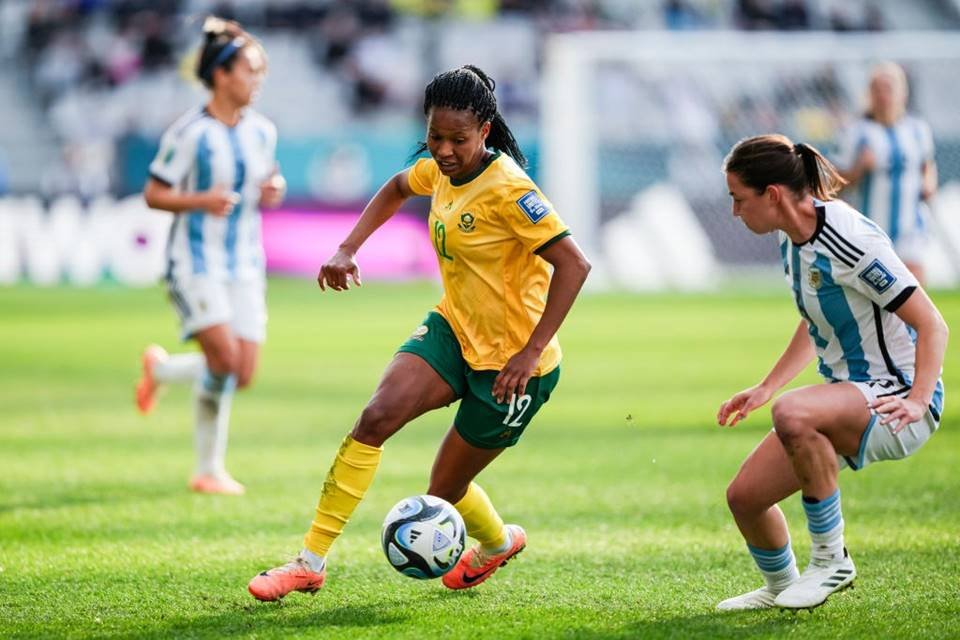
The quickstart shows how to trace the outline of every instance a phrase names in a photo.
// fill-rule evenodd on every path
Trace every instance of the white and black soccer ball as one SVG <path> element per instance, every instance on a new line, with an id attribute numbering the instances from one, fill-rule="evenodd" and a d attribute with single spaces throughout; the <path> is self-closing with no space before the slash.
<path id="1" fill-rule="evenodd" d="M 465 525 L 461 516 L 449 502 L 431 495 L 420 495 L 403 499 L 390 510 L 383 523 L 381 538 L 383 550 L 392 567 L 404 575 L 419 579 L 430 579 L 442 576 L 454 567 L 464 549 L 465 539 Z"/>

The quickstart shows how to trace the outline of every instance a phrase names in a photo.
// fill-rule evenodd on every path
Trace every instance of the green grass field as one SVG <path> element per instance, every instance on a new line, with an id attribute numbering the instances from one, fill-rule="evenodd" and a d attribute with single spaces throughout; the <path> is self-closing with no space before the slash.
<path id="1" fill-rule="evenodd" d="M 464 592 L 447 592 L 440 583 L 409 580 L 390 569 L 379 548 L 379 527 L 386 510 L 400 498 L 425 490 L 433 454 L 454 413 L 440 410 L 407 426 L 388 444 L 376 482 L 331 554 L 328 584 L 316 597 L 293 594 L 280 605 L 256 603 L 245 591 L 248 578 L 297 552 L 335 448 L 370 394 L 389 357 L 439 296 L 433 285 L 371 286 L 345 294 L 322 294 L 308 281 L 274 280 L 270 290 L 271 331 L 255 386 L 236 400 L 228 466 L 249 489 L 243 498 L 197 496 L 185 490 L 193 462 L 190 393 L 172 388 L 148 420 L 134 413 L 131 394 L 141 348 L 150 340 L 177 347 L 174 317 L 160 290 L 0 288 L 0 637 L 496 638 L 957 637 L 960 612 L 960 412 L 950 397 L 960 386 L 960 348 L 949 347 L 946 365 L 947 407 L 940 433 L 913 458 L 841 475 L 848 543 L 860 573 L 856 585 L 812 613 L 761 612 L 719 615 L 712 610 L 719 599 L 759 586 L 759 578 L 723 502 L 725 487 L 744 457 L 769 427 L 769 411 L 762 409 L 736 430 L 719 429 L 712 421 L 720 401 L 764 375 L 790 337 L 797 318 L 787 291 L 699 296 L 585 295 L 560 333 L 566 355 L 561 386 L 517 447 L 507 452 L 479 477 L 506 520 L 524 524 L 531 540 L 525 553 L 481 587 Z M 784 503 L 802 566 L 810 548 L 798 497 Z M 952 328 L 960 327 L 960 293 L 934 296 Z"/>

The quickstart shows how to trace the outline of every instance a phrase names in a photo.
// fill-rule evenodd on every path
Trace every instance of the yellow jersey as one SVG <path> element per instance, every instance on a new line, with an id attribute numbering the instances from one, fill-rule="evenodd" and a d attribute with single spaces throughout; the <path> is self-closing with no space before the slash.
<path id="1" fill-rule="evenodd" d="M 409 186 L 415 194 L 431 197 L 429 227 L 440 268 L 444 293 L 436 309 L 449 323 L 461 346 L 464 359 L 473 370 L 501 370 L 508 360 L 525 346 L 544 311 L 552 269 L 550 264 L 536 254 L 571 233 L 533 182 L 511 157 L 498 151 L 469 178 L 455 180 L 443 175 L 433 158 L 420 158 L 408 172 Z M 542 376 L 553 370 L 561 361 L 561 349 L 555 335 L 544 350 L 533 376 Z"/>

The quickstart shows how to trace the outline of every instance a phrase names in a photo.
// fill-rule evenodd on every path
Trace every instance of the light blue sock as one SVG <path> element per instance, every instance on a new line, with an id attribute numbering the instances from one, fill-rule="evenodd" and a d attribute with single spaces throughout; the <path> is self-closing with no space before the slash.
<path id="1" fill-rule="evenodd" d="M 767 583 L 768 588 L 777 593 L 782 591 L 796 580 L 799 575 L 794 554 L 790 542 L 778 549 L 768 550 L 759 548 L 748 544 L 748 549 Z"/>
<path id="2" fill-rule="evenodd" d="M 804 510 L 808 520 L 808 526 L 813 543 L 811 556 L 813 560 L 830 561 L 842 558 L 844 553 L 844 522 L 841 510 L 840 492 L 838 488 L 834 493 L 822 500 L 804 496 L 802 500 Z"/>

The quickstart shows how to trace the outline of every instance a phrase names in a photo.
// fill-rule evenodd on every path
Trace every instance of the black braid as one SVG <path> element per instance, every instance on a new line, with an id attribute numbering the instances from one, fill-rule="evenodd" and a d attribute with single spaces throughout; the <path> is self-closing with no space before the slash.
<path id="1" fill-rule="evenodd" d="M 494 92 L 495 82 L 480 69 L 472 65 L 465 66 L 436 75 L 425 89 L 423 112 L 426 117 L 432 108 L 448 108 L 456 110 L 471 110 L 481 123 L 490 122 L 491 126 L 487 141 L 488 145 L 505 153 L 511 157 L 522 167 L 526 166 L 526 158 L 498 109 Z M 425 142 L 420 144 L 414 154 L 415 158 L 429 148 Z"/>

